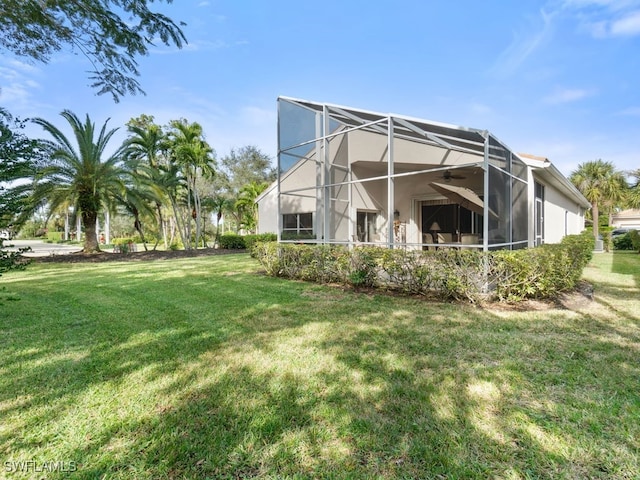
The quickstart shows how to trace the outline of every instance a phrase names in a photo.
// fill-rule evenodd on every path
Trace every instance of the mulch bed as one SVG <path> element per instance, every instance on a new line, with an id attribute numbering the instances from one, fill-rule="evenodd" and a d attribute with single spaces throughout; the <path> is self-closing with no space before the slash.
<path id="1" fill-rule="evenodd" d="M 78 253 L 31 258 L 33 261 L 39 263 L 97 263 L 113 261 L 127 262 L 162 260 L 220 255 L 243 253 L 246 250 L 230 250 L 206 248 L 194 250 L 158 251 L 148 251 L 134 252 L 123 254 L 119 253 L 103 252 L 91 254 Z"/>

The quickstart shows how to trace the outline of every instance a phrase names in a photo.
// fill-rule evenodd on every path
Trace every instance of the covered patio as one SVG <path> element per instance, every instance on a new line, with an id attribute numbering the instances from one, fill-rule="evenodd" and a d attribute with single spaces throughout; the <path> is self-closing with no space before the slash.
<path id="1" fill-rule="evenodd" d="M 448 125 L 392 114 L 383 114 L 280 96 L 278 100 L 278 179 L 269 199 L 269 193 L 259 200 L 260 216 L 266 216 L 269 208 L 277 208 L 277 226 L 270 227 L 277 232 L 279 241 L 347 245 L 368 244 L 397 248 L 424 249 L 450 247 L 490 250 L 499 248 L 516 249 L 534 245 L 536 236 L 535 226 L 529 215 L 535 193 L 528 168 L 520 158 L 488 131 Z M 272 231 L 265 219 L 260 231 Z"/>

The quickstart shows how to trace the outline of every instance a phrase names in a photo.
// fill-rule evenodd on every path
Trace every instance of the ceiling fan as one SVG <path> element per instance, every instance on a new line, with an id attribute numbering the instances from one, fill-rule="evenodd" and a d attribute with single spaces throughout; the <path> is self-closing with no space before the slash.
<path id="1" fill-rule="evenodd" d="M 457 175 L 452 173 L 451 170 L 445 170 L 442 175 L 441 178 L 442 178 L 447 182 L 451 181 L 453 179 L 465 179 L 466 177 L 462 175 Z"/>

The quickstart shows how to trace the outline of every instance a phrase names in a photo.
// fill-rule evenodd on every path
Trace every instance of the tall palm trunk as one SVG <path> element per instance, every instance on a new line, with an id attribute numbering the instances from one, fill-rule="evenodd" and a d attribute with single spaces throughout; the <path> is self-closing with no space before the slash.
<path id="1" fill-rule="evenodd" d="M 97 213 L 89 211 L 89 212 L 82 211 L 81 213 L 82 221 L 85 232 L 85 240 L 84 244 L 83 253 L 95 253 L 100 251 L 97 239 L 96 228 Z"/>
<path id="2" fill-rule="evenodd" d="M 598 203 L 593 201 L 592 205 L 592 209 L 593 231 L 595 240 L 597 241 L 599 236 L 599 212 Z"/>
<path id="3" fill-rule="evenodd" d="M 156 207 L 158 215 L 158 238 L 156 238 L 156 242 L 153 248 L 154 252 L 158 245 L 160 240 L 159 236 L 161 232 L 162 233 L 164 244 L 165 251 L 167 248 L 167 242 L 166 229 L 164 223 L 164 219 L 162 213 L 161 204 L 158 202 L 156 202 Z"/>

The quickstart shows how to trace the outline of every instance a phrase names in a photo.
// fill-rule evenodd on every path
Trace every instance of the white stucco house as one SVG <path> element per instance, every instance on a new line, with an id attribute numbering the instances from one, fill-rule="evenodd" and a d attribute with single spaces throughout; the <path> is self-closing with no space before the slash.
<path id="1" fill-rule="evenodd" d="M 368 244 L 399 248 L 423 249 L 447 246 L 488 250 L 502 248 L 515 249 L 560 241 L 565 235 L 580 233 L 584 227 L 584 213 L 591 205 L 548 159 L 514 152 L 488 131 L 450 125 L 393 114 L 384 114 L 323 103 L 280 97 L 278 101 L 278 178 L 258 199 L 258 232 L 277 232 L 279 241 L 351 245 Z"/>
<path id="2" fill-rule="evenodd" d="M 629 209 L 613 214 L 612 217 L 611 226 L 618 228 L 623 228 L 636 229 L 640 230 L 640 209 Z"/>

